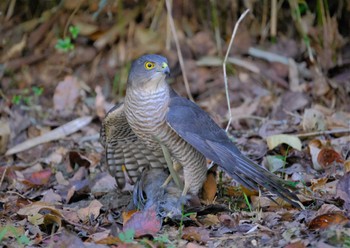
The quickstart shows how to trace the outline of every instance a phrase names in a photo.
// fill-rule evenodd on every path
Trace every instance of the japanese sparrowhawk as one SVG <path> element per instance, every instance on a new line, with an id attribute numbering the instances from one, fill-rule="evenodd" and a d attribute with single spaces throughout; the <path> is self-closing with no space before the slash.
<path id="1" fill-rule="evenodd" d="M 166 82 L 166 78 L 170 72 L 166 58 L 158 55 L 145 55 L 133 61 L 129 75 L 124 103 L 117 106 L 110 111 L 103 122 L 101 133 L 101 138 L 106 150 L 107 162 L 112 172 L 116 177 L 119 186 L 124 187 L 126 171 L 134 181 L 139 174 L 140 167 L 146 166 L 155 169 L 162 169 L 167 165 L 163 154 L 165 150 L 169 152 L 172 162 L 182 165 L 184 181 L 183 196 L 187 193 L 198 194 L 206 177 L 207 167 L 206 157 L 215 162 L 227 173 L 238 182 L 247 188 L 256 190 L 260 185 L 297 207 L 298 198 L 286 188 L 286 182 L 263 168 L 242 154 L 228 137 L 224 130 L 217 125 L 206 112 L 193 102 L 176 94 Z"/>

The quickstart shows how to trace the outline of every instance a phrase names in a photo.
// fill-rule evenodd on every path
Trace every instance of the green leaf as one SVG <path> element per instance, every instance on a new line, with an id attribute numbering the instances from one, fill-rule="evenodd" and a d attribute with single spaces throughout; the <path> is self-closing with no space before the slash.
<path id="1" fill-rule="evenodd" d="M 22 235 L 16 240 L 21 244 L 28 245 L 30 241 L 30 240 L 27 236 L 23 234 L 24 235 Z"/>
<path id="2" fill-rule="evenodd" d="M 8 230 L 7 226 L 5 226 L 0 232 L 0 243 L 6 234 Z"/>
<path id="3" fill-rule="evenodd" d="M 42 95 L 42 94 L 44 90 L 44 88 L 42 87 L 34 86 L 33 85 L 32 90 L 36 96 L 38 96 Z"/>
<path id="4" fill-rule="evenodd" d="M 80 31 L 79 27 L 75 26 L 71 26 L 69 27 L 69 31 L 71 34 L 73 39 L 76 39 L 78 36 L 80 32 Z"/>
<path id="5" fill-rule="evenodd" d="M 67 52 L 74 49 L 74 45 L 71 43 L 71 39 L 68 37 L 64 39 L 58 39 L 58 40 L 55 46 L 56 49 L 64 52 Z"/>
<path id="6" fill-rule="evenodd" d="M 12 103 L 16 105 L 18 105 L 20 102 L 22 98 L 22 96 L 20 95 L 14 95 L 12 98 Z"/>
<path id="7" fill-rule="evenodd" d="M 125 243 L 130 243 L 134 241 L 134 239 L 135 231 L 133 229 L 129 229 L 124 232 L 119 233 L 119 235 L 118 236 L 121 241 Z"/>

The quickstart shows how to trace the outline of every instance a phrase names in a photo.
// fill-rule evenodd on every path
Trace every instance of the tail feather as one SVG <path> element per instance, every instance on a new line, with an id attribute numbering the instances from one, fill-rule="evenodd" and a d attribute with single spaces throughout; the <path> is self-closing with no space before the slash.
<path id="1" fill-rule="evenodd" d="M 237 152 L 237 149 L 232 149 L 233 144 L 227 144 L 225 145 L 214 142 L 210 142 L 210 146 L 215 150 L 217 154 L 221 161 L 216 161 L 227 173 L 244 186 L 250 189 L 254 190 L 258 190 L 260 185 L 264 187 L 271 192 L 277 195 L 294 206 L 299 208 L 302 206 L 297 196 L 293 192 L 289 191 L 287 186 L 289 186 L 287 182 L 281 179 L 272 173 L 266 170 L 239 152 Z"/>

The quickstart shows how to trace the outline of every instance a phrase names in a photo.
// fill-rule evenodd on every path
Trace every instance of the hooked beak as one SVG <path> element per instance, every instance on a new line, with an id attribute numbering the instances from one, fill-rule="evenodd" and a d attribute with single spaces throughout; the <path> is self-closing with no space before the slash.
<path id="1" fill-rule="evenodd" d="M 160 71 L 167 75 L 168 76 L 170 76 L 170 69 L 167 63 L 163 62 L 160 68 Z"/>

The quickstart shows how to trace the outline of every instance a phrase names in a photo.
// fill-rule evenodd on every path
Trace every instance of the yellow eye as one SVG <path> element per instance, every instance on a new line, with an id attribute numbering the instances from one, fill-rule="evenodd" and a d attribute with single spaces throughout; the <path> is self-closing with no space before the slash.
<path id="1" fill-rule="evenodd" d="M 154 68 L 155 67 L 155 63 L 147 61 L 146 63 L 145 61 L 144 67 L 148 70 L 150 70 Z"/>

